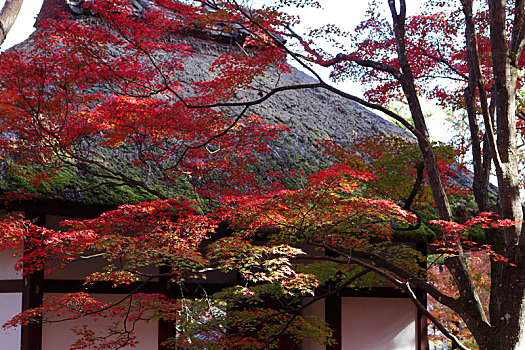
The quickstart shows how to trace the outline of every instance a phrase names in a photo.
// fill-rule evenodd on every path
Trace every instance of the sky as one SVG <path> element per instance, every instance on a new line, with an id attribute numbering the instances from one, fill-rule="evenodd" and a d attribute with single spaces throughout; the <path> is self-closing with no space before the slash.
<path id="1" fill-rule="evenodd" d="M 305 8 L 300 10 L 300 15 L 302 19 L 302 24 L 306 27 L 314 27 L 329 23 L 333 24 L 345 30 L 353 30 L 358 23 L 362 20 L 368 5 L 368 1 L 364 0 L 328 0 L 323 2 L 323 10 Z M 25 0 L 20 13 L 6 40 L 0 49 L 4 50 L 26 39 L 34 30 L 33 26 L 37 15 L 42 5 L 43 0 Z M 422 107 L 432 112 L 433 117 L 427 119 L 427 123 L 429 127 L 432 139 L 439 141 L 446 141 L 450 134 L 447 128 L 447 123 L 444 122 L 445 116 L 443 112 L 430 102 L 425 102 Z M 362 88 L 359 84 L 350 82 L 344 82 L 336 85 L 343 90 L 352 94 L 362 97 Z M 415 0 L 407 0 L 407 15 L 415 13 L 421 1 Z M 322 76 L 327 76 L 328 72 L 326 69 L 325 72 L 320 72 Z M 0 6 L 4 6 L 5 0 L 0 0 Z M 256 3 L 263 0 L 255 0 Z M 386 0 L 382 0 L 386 5 Z"/>
<path id="2" fill-rule="evenodd" d="M 42 5 L 43 0 L 25 0 L 22 6 L 21 11 L 16 21 L 8 35 L 6 40 L 0 49 L 4 50 L 26 39 L 34 30 L 33 26 L 39 11 Z M 0 6 L 4 6 L 5 0 L 0 0 Z"/>
<path id="3" fill-rule="evenodd" d="M 352 31 L 364 18 L 365 13 L 368 7 L 368 1 L 364 0 L 328 0 L 324 1 L 318 0 L 322 2 L 323 8 L 321 11 L 317 9 L 305 9 L 301 10 L 300 15 L 302 19 L 302 24 L 306 27 L 314 27 L 323 25 L 328 23 L 333 24 L 344 30 Z M 429 117 L 426 120 L 431 138 L 435 141 L 448 142 L 452 134 L 449 129 L 451 125 L 447 120 L 447 114 L 431 101 L 421 101 L 424 112 L 428 112 Z M 361 84 L 353 82 L 346 81 L 336 84 L 342 90 L 363 98 L 363 90 Z M 406 0 L 408 16 L 416 14 L 422 2 L 421 0 Z M 328 68 L 323 71 L 318 69 L 321 76 L 326 79 L 329 73 Z M 380 0 L 382 8 L 388 9 L 387 0 Z M 337 50 L 330 53 L 337 54 Z"/>

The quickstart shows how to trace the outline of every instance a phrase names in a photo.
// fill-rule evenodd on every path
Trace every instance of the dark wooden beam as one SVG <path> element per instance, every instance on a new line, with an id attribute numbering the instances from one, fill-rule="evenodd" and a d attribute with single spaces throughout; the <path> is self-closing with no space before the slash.
<path id="1" fill-rule="evenodd" d="M 422 311 L 417 310 L 417 318 L 416 322 L 417 334 L 417 350 L 428 350 L 428 323 L 427 318 L 424 313 L 420 312 Z M 426 301 L 425 304 L 423 305 L 426 305 Z"/>
<path id="2" fill-rule="evenodd" d="M 342 350 L 342 310 L 341 295 L 339 293 L 328 296 L 325 300 L 325 320 L 330 327 L 333 331 L 333 336 L 336 342 L 336 344 L 332 346 L 326 346 L 326 350 Z"/>
<path id="3" fill-rule="evenodd" d="M 418 308 L 417 313 L 416 325 L 417 345 L 417 350 L 429 350 L 428 337 L 428 323 L 427 318 Z M 426 295 L 416 295 L 421 303 L 426 306 L 427 304 L 427 300 Z"/>
<path id="4" fill-rule="evenodd" d="M 340 294 L 343 297 L 366 297 L 389 298 L 409 298 L 402 290 L 396 289 L 392 287 L 367 287 L 365 288 L 356 289 L 354 288 L 346 288 L 341 291 Z"/>
<path id="5" fill-rule="evenodd" d="M 44 293 L 68 293 L 83 292 L 105 294 L 125 294 L 133 292 L 142 282 L 133 283 L 128 285 L 121 285 L 114 287 L 114 282 L 101 282 L 85 284 L 83 280 L 46 279 L 43 280 L 42 289 Z M 168 297 L 173 298 L 201 298 L 208 294 L 212 294 L 232 286 L 231 284 L 212 284 L 186 283 L 180 287 L 170 284 L 170 292 Z M 144 293 L 161 293 L 160 287 L 158 282 L 145 283 L 137 292 Z M 207 289 L 205 294 L 203 288 Z"/>
<path id="6" fill-rule="evenodd" d="M 291 338 L 288 336 L 281 336 L 279 339 L 279 350 L 295 350 L 299 349 L 299 345 Z"/>
<path id="7" fill-rule="evenodd" d="M 23 282 L 22 303 L 22 310 L 25 310 L 38 307 L 42 305 L 43 295 L 41 288 L 40 288 L 43 277 L 43 271 L 38 271 L 30 274 L 31 275 L 24 276 Z M 21 350 L 41 350 L 42 330 L 41 323 L 37 322 L 22 326 L 21 331 Z"/>
<path id="8" fill-rule="evenodd" d="M 6 204 L 0 203 L 0 208 L 9 211 L 22 211 L 28 213 L 43 213 L 49 215 L 57 215 L 70 217 L 87 218 L 94 218 L 107 211 L 116 209 L 117 205 L 90 205 L 79 202 L 73 202 L 55 199 L 40 198 L 28 201 L 24 200 L 11 201 Z"/>
<path id="9" fill-rule="evenodd" d="M 101 282 L 86 284 L 85 285 L 83 280 L 48 279 L 43 280 L 42 289 L 44 293 L 75 293 L 80 292 L 106 294 L 127 294 L 132 292 L 139 284 L 135 283 L 126 285 L 113 286 L 114 282 Z M 145 283 L 140 289 L 140 292 L 149 293 L 158 293 L 158 286 L 156 282 Z"/>
<path id="10" fill-rule="evenodd" d="M 168 350 L 168 348 L 161 345 L 165 341 L 176 336 L 176 322 L 172 320 L 166 320 L 160 319 L 158 326 L 158 350 Z M 158 289 L 160 293 L 169 298 L 173 298 L 173 286 L 169 282 L 169 277 L 159 278 Z M 168 273 L 172 270 L 169 266 L 161 266 L 159 269 L 159 273 L 163 274 Z"/>
<path id="11" fill-rule="evenodd" d="M 44 277 L 43 271 L 35 271 L 31 272 L 24 270 L 22 294 L 22 311 L 38 307 L 42 305 L 43 299 L 42 284 Z M 21 350 L 42 350 L 42 327 L 41 323 L 37 321 L 37 322 L 22 326 L 21 331 Z M 34 220 L 35 224 L 44 227 L 45 225 L 45 215 L 41 213 L 26 212 L 26 218 L 29 219 Z"/>
<path id="12" fill-rule="evenodd" d="M 417 313 L 416 326 L 417 346 L 417 350 L 429 350 L 428 335 L 428 323 L 427 318 L 418 308 Z M 427 271 L 427 265 L 428 249 L 427 244 L 419 243 L 416 244 L 416 248 L 425 258 L 424 262 L 421 263 L 421 267 L 423 271 Z M 423 306 L 427 307 L 427 294 L 419 290 L 415 290 L 416 296 Z"/>
<path id="13" fill-rule="evenodd" d="M 15 280 L 0 280 L 0 293 L 10 293 L 23 292 L 24 287 L 24 283 L 23 279 L 19 279 Z"/>

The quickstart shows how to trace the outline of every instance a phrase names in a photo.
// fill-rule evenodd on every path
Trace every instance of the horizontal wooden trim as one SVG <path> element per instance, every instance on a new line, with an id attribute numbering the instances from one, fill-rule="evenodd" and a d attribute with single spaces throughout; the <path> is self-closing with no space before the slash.
<path id="1" fill-rule="evenodd" d="M 70 293 L 83 291 L 92 293 L 123 294 L 133 291 L 140 283 L 135 283 L 128 285 L 121 285 L 114 287 L 112 282 L 100 282 L 85 285 L 83 280 L 44 279 L 42 288 L 45 293 Z M 139 292 L 150 293 L 166 293 L 171 297 L 178 298 L 183 297 L 194 298 L 203 296 L 203 287 L 208 295 L 233 286 L 232 284 L 206 283 L 185 283 L 180 285 L 171 283 L 168 288 L 160 288 L 158 282 L 149 282 L 142 287 Z M 357 289 L 347 288 L 341 291 L 339 295 L 342 297 L 370 297 L 393 298 L 409 298 L 401 290 L 389 287 L 373 287 Z M 325 291 L 320 288 L 317 295 L 322 295 Z M 0 281 L 0 285 L 4 282 Z"/>
<path id="2" fill-rule="evenodd" d="M 112 282 L 99 282 L 85 285 L 83 280 L 69 280 L 47 279 L 43 281 L 42 289 L 44 293 L 68 293 L 83 292 L 105 294 L 125 294 L 133 292 L 141 283 L 135 283 L 128 285 L 121 285 L 114 287 Z M 233 285 L 227 284 L 206 284 L 186 283 L 182 285 L 170 284 L 168 288 L 160 288 L 158 282 L 150 282 L 143 285 L 137 293 L 162 293 L 171 298 L 198 298 L 203 297 L 207 294 L 213 294 Z M 205 288 L 205 294 L 203 288 Z"/>
<path id="3" fill-rule="evenodd" d="M 94 293 L 117 294 L 125 294 L 130 292 L 137 287 L 137 284 L 123 285 L 114 287 L 112 282 L 102 282 L 90 284 L 84 284 L 84 281 L 80 280 L 47 279 L 44 279 L 42 286 L 43 293 L 68 293 L 85 292 Z M 141 288 L 140 292 L 156 292 L 152 289 L 157 283 L 148 283 Z"/>
<path id="4" fill-rule="evenodd" d="M 8 202 L 7 204 L 0 204 L 0 208 L 10 211 L 22 211 L 32 213 L 44 213 L 48 215 L 56 215 L 83 218 L 94 218 L 107 211 L 116 209 L 117 205 L 89 205 L 85 203 L 43 198 L 41 199 L 36 199 L 28 201 L 22 200 Z"/>
<path id="5" fill-rule="evenodd" d="M 0 293 L 9 293 L 20 292 L 20 294 L 23 290 L 24 284 L 22 279 L 11 279 L 9 280 L 0 280 Z"/>
<path id="6" fill-rule="evenodd" d="M 410 298 L 404 292 L 398 289 L 390 287 L 372 287 L 368 288 L 364 288 L 356 289 L 347 288 L 341 291 L 341 297 L 369 297 L 392 298 Z"/>

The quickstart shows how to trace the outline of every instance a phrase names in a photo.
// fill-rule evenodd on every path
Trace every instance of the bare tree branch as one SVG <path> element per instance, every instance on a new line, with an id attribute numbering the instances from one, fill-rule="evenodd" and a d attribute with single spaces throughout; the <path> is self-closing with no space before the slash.
<path id="1" fill-rule="evenodd" d="M 431 314 L 423 304 L 418 300 L 411 287 L 408 281 L 404 283 L 405 289 L 410 298 L 416 306 L 443 334 L 453 342 L 453 345 L 457 347 L 462 350 L 470 350 L 466 346 L 461 343 L 453 334 L 449 332 L 439 320 Z"/>

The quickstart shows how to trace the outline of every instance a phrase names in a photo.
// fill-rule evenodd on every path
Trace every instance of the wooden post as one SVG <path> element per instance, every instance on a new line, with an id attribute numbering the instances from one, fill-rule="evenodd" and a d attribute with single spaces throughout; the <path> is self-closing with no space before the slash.
<path id="1" fill-rule="evenodd" d="M 162 320 L 158 320 L 158 346 L 159 350 L 167 350 L 167 348 L 160 345 L 165 341 L 176 336 L 176 324 L 174 321 Z M 160 293 L 169 298 L 174 297 L 171 292 L 170 287 L 169 277 L 160 277 L 159 280 L 159 293 Z M 169 273 L 171 269 L 169 266 L 161 266 L 159 269 L 159 273 Z"/>
<path id="2" fill-rule="evenodd" d="M 426 317 L 418 308 L 417 313 L 416 326 L 417 350 L 428 350 L 429 346 L 428 341 L 428 322 Z M 416 290 L 415 293 L 417 298 L 421 303 L 422 305 L 427 306 L 427 294 Z M 428 256 L 428 252 L 427 247 L 425 243 L 416 243 L 416 249 L 420 252 L 426 257 Z M 422 268 L 426 271 L 427 264 L 426 259 L 422 264 Z"/>
<path id="3" fill-rule="evenodd" d="M 44 271 L 35 271 L 29 274 L 24 270 L 22 297 L 22 311 L 41 306 L 43 301 L 43 293 L 41 287 L 43 283 L 44 275 Z M 21 333 L 21 350 L 42 350 L 42 327 L 41 323 L 37 322 L 28 325 L 22 326 Z M 34 224 L 41 226 L 45 226 L 45 216 L 42 214 L 26 213 L 26 218 L 35 220 Z"/>
<path id="4" fill-rule="evenodd" d="M 328 296 L 325 300 L 325 320 L 330 327 L 333 331 L 334 338 L 337 343 L 332 346 L 326 346 L 326 350 L 342 350 L 342 312 L 342 308 L 341 297 L 339 293 L 332 295 Z"/>

